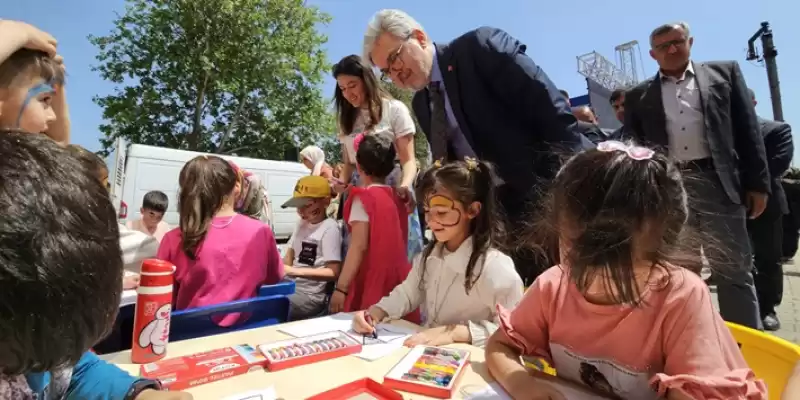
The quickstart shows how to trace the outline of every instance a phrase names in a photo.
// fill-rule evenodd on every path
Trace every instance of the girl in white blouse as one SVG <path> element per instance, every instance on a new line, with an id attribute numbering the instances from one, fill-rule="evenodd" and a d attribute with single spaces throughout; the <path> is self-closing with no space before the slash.
<path id="1" fill-rule="evenodd" d="M 513 307 L 520 301 L 523 293 L 523 285 L 511 258 L 495 248 L 503 235 L 502 222 L 497 213 L 492 169 L 489 164 L 471 159 L 442 165 L 438 161 L 421 177 L 417 188 L 418 199 L 423 199 L 427 222 L 435 238 L 414 261 L 412 269 L 406 280 L 374 306 L 356 313 L 353 320 L 353 330 L 366 334 L 374 332 L 374 324 L 386 319 L 397 319 L 421 306 L 424 330 L 408 338 L 406 345 L 442 345 L 459 342 L 482 346 L 498 326 L 496 306 Z"/>

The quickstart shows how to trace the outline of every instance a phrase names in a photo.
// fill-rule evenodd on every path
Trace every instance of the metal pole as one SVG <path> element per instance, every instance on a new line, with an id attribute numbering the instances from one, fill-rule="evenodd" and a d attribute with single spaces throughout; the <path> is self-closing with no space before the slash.
<path id="1" fill-rule="evenodd" d="M 773 34 L 768 22 L 761 22 L 763 32 L 761 36 L 764 61 L 766 66 L 768 82 L 770 90 L 773 113 L 773 119 L 777 121 L 783 121 L 782 103 L 776 58 L 778 53 L 773 41 Z"/>

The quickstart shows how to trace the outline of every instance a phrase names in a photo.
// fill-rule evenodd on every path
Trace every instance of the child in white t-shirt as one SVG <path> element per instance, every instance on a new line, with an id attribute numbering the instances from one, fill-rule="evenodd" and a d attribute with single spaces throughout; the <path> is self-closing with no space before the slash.
<path id="1" fill-rule="evenodd" d="M 341 267 L 341 248 L 342 240 L 340 228 L 336 221 L 327 217 L 326 210 L 331 200 L 331 190 L 328 180 L 319 176 L 306 176 L 298 180 L 292 198 L 282 205 L 282 208 L 295 207 L 301 219 L 298 223 L 289 243 L 290 247 L 283 258 L 285 275 L 294 278 L 296 286 L 295 292 L 290 298 L 291 305 L 289 319 L 297 320 L 315 317 L 324 313 L 327 307 L 326 301 L 329 286 L 338 278 Z"/>

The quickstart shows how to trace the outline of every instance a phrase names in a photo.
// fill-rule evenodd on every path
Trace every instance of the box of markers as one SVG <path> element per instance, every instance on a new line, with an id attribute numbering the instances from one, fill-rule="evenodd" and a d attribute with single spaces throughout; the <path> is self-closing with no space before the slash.
<path id="1" fill-rule="evenodd" d="M 258 348 L 266 358 L 266 368 L 270 371 L 274 371 L 359 353 L 362 349 L 362 344 L 340 330 L 316 335 L 296 338 L 259 345 Z"/>
<path id="2" fill-rule="evenodd" d="M 194 354 L 186 356 L 161 360 L 156 362 L 142 365 L 140 375 L 146 378 L 159 380 L 166 390 L 180 390 L 225 379 L 253 371 L 263 371 L 264 364 L 267 360 L 258 350 L 248 345 L 237 345 Z"/>
<path id="3" fill-rule="evenodd" d="M 444 399 L 451 398 L 457 382 L 462 375 L 469 361 L 470 352 L 463 350 L 449 348 L 425 346 L 415 346 L 384 378 L 384 385 L 392 389 L 402 391 L 419 394 L 430 397 Z"/>

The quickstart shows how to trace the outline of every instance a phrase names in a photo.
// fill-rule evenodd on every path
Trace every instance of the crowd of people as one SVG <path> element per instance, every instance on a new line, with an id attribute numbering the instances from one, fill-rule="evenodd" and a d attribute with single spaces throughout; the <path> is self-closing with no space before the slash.
<path id="1" fill-rule="evenodd" d="M 767 399 L 767 387 L 749 368 L 724 321 L 756 328 L 775 328 L 775 277 L 780 275 L 780 256 L 747 236 L 765 234 L 784 211 L 775 185 L 787 168 L 793 149 L 783 124 L 757 120 L 752 99 L 736 62 L 691 62 L 692 39 L 686 23 L 659 26 L 650 35 L 651 55 L 661 67 L 653 78 L 611 97 L 625 127 L 604 136 L 588 136 L 557 87 L 526 53 L 526 45 L 498 28 L 477 28 L 447 43 L 434 42 L 416 20 L 398 9 L 376 12 L 364 35 L 363 56 L 346 56 L 333 69 L 343 165 L 337 172 L 315 146 L 300 152 L 311 173 L 297 181 L 292 198 L 281 206 L 296 209 L 300 220 L 282 257 L 267 220 L 269 201 L 258 179 L 218 156 L 198 156 L 187 163 L 179 173 L 179 225 L 172 230 L 161 221 L 169 201 L 162 192 L 145 195 L 139 221 L 119 224 L 108 194 L 108 170 L 100 157 L 70 143 L 63 65 L 53 36 L 21 22 L 0 20 L 0 205 L 0 278 L 5 284 L 0 299 L 0 398 L 108 398 L 147 400 L 192 398 L 188 393 L 161 391 L 160 382 L 132 377 L 89 351 L 113 326 L 122 289 L 136 287 L 135 273 L 143 258 L 156 257 L 175 264 L 174 309 L 188 309 L 255 297 L 260 285 L 295 279 L 296 293 L 291 296 L 290 320 L 299 320 L 339 312 L 353 312 L 353 329 L 368 335 L 380 321 L 402 318 L 423 326 L 406 345 L 466 343 L 485 348 L 488 371 L 513 398 L 564 399 L 547 377 L 527 372 L 519 357 L 534 357 L 556 367 L 560 381 L 610 398 L 727 399 Z M 432 163 L 421 172 L 414 155 L 414 113 L 431 147 Z M 381 89 L 380 80 L 415 91 L 411 110 Z M 699 272 L 708 264 L 719 295 L 719 313 Z M 236 314 L 215 319 L 220 326 L 236 325 L 248 316 Z M 800 372 L 784 391 L 790 397 L 800 383 Z M 432 234 L 423 246 L 425 228 Z"/>

